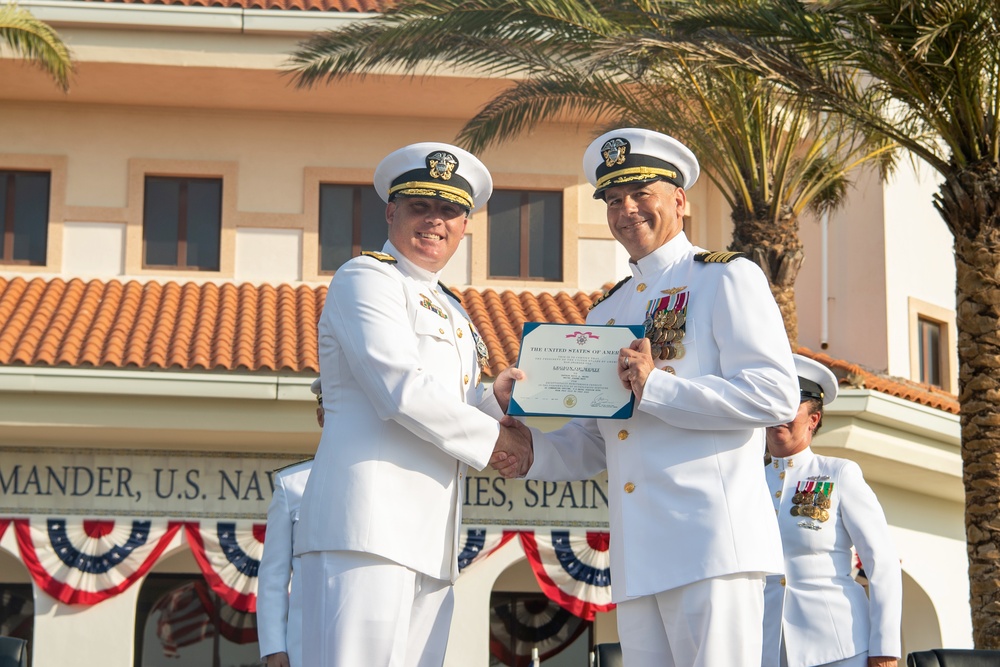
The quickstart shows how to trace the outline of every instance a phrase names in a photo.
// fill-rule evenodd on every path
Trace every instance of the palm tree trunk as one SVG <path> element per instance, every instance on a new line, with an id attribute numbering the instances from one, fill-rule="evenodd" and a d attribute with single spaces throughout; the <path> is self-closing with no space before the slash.
<path id="1" fill-rule="evenodd" d="M 776 223 L 761 211 L 755 214 L 739 210 L 732 213 L 734 225 L 733 240 L 728 249 L 742 252 L 760 266 L 767 278 L 783 319 L 788 339 L 793 351 L 798 348 L 798 327 L 797 312 L 794 299 L 794 285 L 804 258 L 801 241 L 798 236 L 798 218 L 790 212 L 785 212 Z"/>
<path id="2" fill-rule="evenodd" d="M 935 203 L 945 220 L 955 233 L 957 280 L 956 292 L 963 470 L 966 501 L 965 513 L 974 647 L 984 649 L 1000 649 L 1000 168 L 995 164 L 984 164 L 948 176 Z"/>

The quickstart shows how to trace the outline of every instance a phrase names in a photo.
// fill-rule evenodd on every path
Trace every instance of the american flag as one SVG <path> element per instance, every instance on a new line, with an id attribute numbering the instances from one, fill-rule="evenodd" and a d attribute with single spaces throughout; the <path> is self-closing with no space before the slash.
<path id="1" fill-rule="evenodd" d="M 203 582 L 197 581 L 183 585 L 160 598 L 151 611 L 151 615 L 158 614 L 156 633 L 162 644 L 165 656 L 177 657 L 179 648 L 195 644 L 213 636 L 215 631 L 215 625 L 213 621 L 213 604 L 207 587 Z"/>
<path id="2" fill-rule="evenodd" d="M 20 595 L 15 591 L 3 590 L 0 594 L 0 635 L 14 637 L 31 640 L 33 618 L 34 614 L 32 598 Z"/>
<path id="3" fill-rule="evenodd" d="M 167 657 L 178 657 L 178 649 L 215 637 L 217 627 L 220 636 L 236 644 L 257 642 L 256 619 L 255 614 L 236 610 L 211 591 L 205 581 L 193 581 L 182 586 L 161 597 L 151 611 L 151 615 L 158 614 L 156 631 Z"/>

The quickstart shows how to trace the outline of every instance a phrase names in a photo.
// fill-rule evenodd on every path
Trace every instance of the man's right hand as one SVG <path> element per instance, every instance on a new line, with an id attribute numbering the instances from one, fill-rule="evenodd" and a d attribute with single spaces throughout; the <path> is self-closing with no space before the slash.
<path id="1" fill-rule="evenodd" d="M 523 371 L 513 366 L 509 366 L 500 373 L 492 385 L 494 395 L 503 412 L 507 412 L 514 382 L 525 379 L 526 375 Z"/>
<path id="2" fill-rule="evenodd" d="M 266 656 L 266 663 L 267 667 L 290 667 L 287 653 L 283 652 L 279 652 Z"/>
<path id="3" fill-rule="evenodd" d="M 533 446 L 531 432 L 525 425 L 512 417 L 506 415 L 500 422 L 501 427 L 494 451 L 489 463 L 503 478 L 512 478 L 523 477 L 529 470 L 533 462 Z"/>

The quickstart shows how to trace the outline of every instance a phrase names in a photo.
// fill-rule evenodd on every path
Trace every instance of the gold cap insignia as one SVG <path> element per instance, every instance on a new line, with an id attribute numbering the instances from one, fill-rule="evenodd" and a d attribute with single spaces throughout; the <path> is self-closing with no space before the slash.
<path id="1" fill-rule="evenodd" d="M 602 147 L 601 152 L 607 167 L 611 167 L 624 163 L 628 152 L 629 144 L 627 141 L 619 138 L 612 138 L 605 143 Z"/>
<path id="2" fill-rule="evenodd" d="M 458 168 L 458 161 L 456 157 L 450 153 L 444 151 L 440 151 L 427 156 L 427 163 L 429 170 L 429 175 L 435 179 L 450 180 L 453 173 Z"/>

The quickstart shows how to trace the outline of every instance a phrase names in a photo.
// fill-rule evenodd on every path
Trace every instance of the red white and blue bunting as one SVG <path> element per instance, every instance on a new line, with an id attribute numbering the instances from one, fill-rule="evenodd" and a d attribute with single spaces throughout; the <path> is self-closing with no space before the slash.
<path id="1" fill-rule="evenodd" d="M 460 572 L 464 572 L 465 568 L 472 564 L 483 560 L 517 535 L 517 532 L 507 531 L 483 527 L 476 527 L 472 528 L 465 528 L 464 532 L 460 535 L 458 563 Z"/>
<path id="2" fill-rule="evenodd" d="M 38 519 L 14 519 L 15 532 L 22 559 L 36 583 L 52 597 L 64 603 L 91 605 L 121 593 L 142 577 L 155 564 L 181 525 L 164 520 L 68 519 L 60 518 Z"/>
<path id="3" fill-rule="evenodd" d="M 542 599 L 530 598 L 514 599 L 492 606 L 490 610 L 490 651 L 502 664 L 514 667 L 532 667 L 532 649 L 538 649 L 540 660 L 544 661 L 560 653 L 574 642 L 589 627 L 585 620 L 575 616 L 548 598 L 538 596 Z"/>
<path id="4" fill-rule="evenodd" d="M 74 517 L 35 518 L 0 518 L 0 538 L 12 523 L 22 559 L 36 584 L 52 597 L 66 604 L 92 605 L 119 594 L 141 579 L 155 564 L 181 528 L 209 588 L 237 613 L 256 611 L 257 574 L 265 536 L 265 524 L 231 520 L 184 522 L 161 519 L 86 519 Z M 615 608 L 611 602 L 607 533 L 575 530 L 512 531 L 499 528 L 465 527 L 460 538 L 459 571 L 487 558 L 514 537 L 518 537 L 542 591 L 551 600 L 580 619 L 592 620 L 596 613 Z"/>
<path id="5" fill-rule="evenodd" d="M 238 611 L 256 612 L 257 574 L 263 552 L 266 524 L 243 521 L 220 521 L 214 524 L 185 523 L 185 531 L 194 556 L 206 580 L 212 589 L 224 599 L 226 603 Z"/>
<path id="6" fill-rule="evenodd" d="M 593 620 L 597 612 L 607 612 L 615 606 L 611 601 L 610 577 L 609 534 L 604 532 L 590 532 L 582 533 L 564 530 L 520 532 L 522 546 L 538 582 L 546 596 L 574 615 L 587 620 Z"/>

